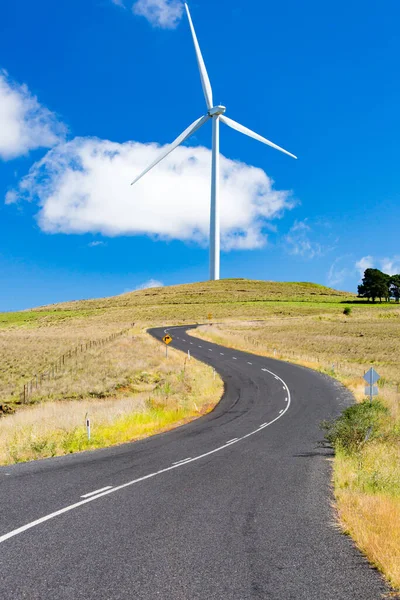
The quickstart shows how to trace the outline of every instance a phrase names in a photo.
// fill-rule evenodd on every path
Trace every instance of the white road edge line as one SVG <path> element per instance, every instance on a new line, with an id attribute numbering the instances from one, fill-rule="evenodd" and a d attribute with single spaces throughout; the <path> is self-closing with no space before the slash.
<path id="1" fill-rule="evenodd" d="M 182 459 L 173 463 L 173 465 L 178 465 L 191 460 L 191 457 L 186 457 L 188 458 Z"/>
<path id="2" fill-rule="evenodd" d="M 225 444 L 207 452 L 183 462 L 165 468 L 112 488 L 75 503 L 67 506 L 45 516 L 24 525 L 5 534 L 0 537 L 0 543 L 1 543 L 49 520 L 78 508 L 86 504 L 130 486 L 178 468 L 189 463 L 197 461 L 221 451 L 228 446 Z M 279 379 L 286 389 L 288 396 L 288 403 L 284 411 L 272 420 L 238 439 L 236 442 L 242 441 L 259 432 L 260 429 L 271 425 L 281 418 L 288 410 L 290 406 L 291 400 L 290 390 L 284 381 L 279 376 Z M 267 370 L 271 375 L 275 376 L 275 373 Z"/>
<path id="3" fill-rule="evenodd" d="M 80 496 L 82 498 L 87 498 L 91 496 L 95 495 L 99 493 L 112 488 L 114 486 L 108 486 L 104 487 L 94 491 L 88 493 Z"/>
<path id="4" fill-rule="evenodd" d="M 230 444 L 234 442 L 238 441 L 238 438 L 234 438 L 226 442 L 226 444 Z"/>

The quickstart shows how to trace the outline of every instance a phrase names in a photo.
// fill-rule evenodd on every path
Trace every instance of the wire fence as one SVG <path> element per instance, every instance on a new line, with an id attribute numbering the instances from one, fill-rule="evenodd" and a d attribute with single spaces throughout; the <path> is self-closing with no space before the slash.
<path id="1" fill-rule="evenodd" d="M 89 340 L 78 345 L 61 356 L 54 362 L 40 372 L 35 374 L 30 381 L 24 384 L 23 390 L 21 391 L 19 396 L 21 403 L 26 404 L 35 392 L 39 389 L 43 382 L 55 379 L 56 375 L 63 371 L 65 366 L 73 358 L 90 350 L 90 349 L 103 346 L 126 334 L 130 331 L 131 327 L 114 333 L 104 338 L 95 340 Z M 131 326 L 135 324 L 133 322 Z"/>
<path id="2" fill-rule="evenodd" d="M 318 356 L 301 353 L 286 348 L 282 349 L 277 349 L 272 346 L 268 346 L 262 341 L 248 335 L 244 335 L 243 338 L 246 342 L 256 348 L 267 351 L 273 357 L 281 360 L 290 359 L 294 361 L 316 364 L 328 374 L 333 375 L 338 374 L 349 377 L 362 378 L 370 367 L 333 359 L 331 361 L 322 355 Z M 381 377 L 377 384 L 380 389 L 388 389 L 400 395 L 400 383 L 388 382 L 385 377 Z"/>

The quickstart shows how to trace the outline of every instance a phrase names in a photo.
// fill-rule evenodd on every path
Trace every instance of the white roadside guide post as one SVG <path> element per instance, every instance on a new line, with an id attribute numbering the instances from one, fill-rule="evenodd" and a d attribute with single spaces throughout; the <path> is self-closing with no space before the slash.
<path id="1" fill-rule="evenodd" d="M 364 379 L 368 384 L 365 388 L 365 395 L 370 397 L 370 402 L 372 402 L 372 397 L 378 395 L 378 387 L 374 384 L 380 379 L 380 375 L 371 367 L 364 375 Z"/>
<path id="2" fill-rule="evenodd" d="M 87 437 L 88 441 L 90 441 L 91 437 L 90 420 L 88 414 L 89 413 L 86 413 L 85 420 L 86 421 Z"/>

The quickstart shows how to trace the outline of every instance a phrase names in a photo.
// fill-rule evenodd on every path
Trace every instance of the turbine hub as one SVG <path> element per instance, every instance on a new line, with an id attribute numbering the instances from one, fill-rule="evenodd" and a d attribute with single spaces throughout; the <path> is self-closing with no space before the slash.
<path id="1" fill-rule="evenodd" d="M 214 116 L 218 116 L 224 114 L 227 108 L 221 105 L 216 105 L 218 106 L 215 106 L 208 111 L 208 114 L 212 117 Z"/>

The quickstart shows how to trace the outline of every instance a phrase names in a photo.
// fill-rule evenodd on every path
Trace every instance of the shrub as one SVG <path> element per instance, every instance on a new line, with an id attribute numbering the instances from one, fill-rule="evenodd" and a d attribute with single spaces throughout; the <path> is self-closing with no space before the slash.
<path id="1" fill-rule="evenodd" d="M 336 419 L 332 421 L 325 421 L 320 425 L 325 431 L 325 438 L 336 450 L 340 449 L 349 453 L 357 451 L 368 438 L 376 436 L 382 424 L 383 418 L 388 414 L 388 410 L 379 400 L 375 399 L 371 403 L 367 400 L 361 403 L 353 405 L 344 410 L 342 414 Z"/>
<path id="2" fill-rule="evenodd" d="M 343 311 L 343 314 L 347 316 L 350 315 L 351 315 L 352 310 L 351 307 L 347 306 L 346 306 Z"/>

